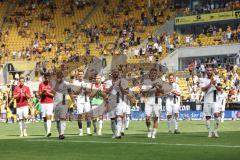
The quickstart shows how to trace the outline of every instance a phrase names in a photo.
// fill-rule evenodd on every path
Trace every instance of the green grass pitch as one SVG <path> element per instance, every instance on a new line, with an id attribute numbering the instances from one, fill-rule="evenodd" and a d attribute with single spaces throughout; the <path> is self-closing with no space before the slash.
<path id="1" fill-rule="evenodd" d="M 50 138 L 43 137 L 44 133 L 43 123 L 28 124 L 28 137 L 19 138 L 19 130 L 17 124 L 10 124 L 0 123 L 0 160 L 56 160 L 78 160 L 76 159 L 85 160 L 128 160 L 171 160 L 175 159 L 184 160 L 224 160 L 239 159 L 240 155 L 240 121 L 226 121 L 220 124 L 219 132 L 220 138 L 208 138 L 204 123 L 203 121 L 182 121 L 179 125 L 181 134 L 177 135 L 167 133 L 167 121 L 160 121 L 158 132 L 156 139 L 148 139 L 146 136 L 146 129 L 144 121 L 131 121 L 129 130 L 126 131 L 126 136 L 120 140 L 111 138 L 110 124 L 109 121 L 105 121 L 104 126 L 103 135 L 88 137 L 89 136 L 78 137 L 78 131 L 77 122 L 68 122 L 66 132 L 66 140 L 57 140 L 56 123 L 52 124 L 53 136 Z"/>

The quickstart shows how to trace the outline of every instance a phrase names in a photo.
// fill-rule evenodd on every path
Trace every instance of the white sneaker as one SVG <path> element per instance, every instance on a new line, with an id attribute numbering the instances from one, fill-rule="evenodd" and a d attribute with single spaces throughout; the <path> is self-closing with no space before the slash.
<path id="1" fill-rule="evenodd" d="M 152 133 L 153 132 L 149 131 L 147 137 L 150 138 L 152 137 Z"/>
<path id="2" fill-rule="evenodd" d="M 83 136 L 83 132 L 81 132 L 80 131 L 79 136 Z"/>
<path id="3" fill-rule="evenodd" d="M 112 138 L 115 139 L 116 137 L 115 133 L 114 135 L 113 133 Z"/>
<path id="4" fill-rule="evenodd" d="M 216 130 L 215 132 L 214 130 L 213 135 L 214 133 L 214 137 L 219 138 L 219 136 Z"/>
<path id="5" fill-rule="evenodd" d="M 28 137 L 27 132 L 25 128 L 23 135 L 25 137 L 27 137 L 27 135 Z"/>
<path id="6" fill-rule="evenodd" d="M 212 132 L 209 132 L 208 137 L 211 138 L 212 138 L 213 134 L 212 136 Z"/>
<path id="7" fill-rule="evenodd" d="M 153 136 L 150 138 L 155 139 L 156 138 L 155 135 L 151 135 Z"/>

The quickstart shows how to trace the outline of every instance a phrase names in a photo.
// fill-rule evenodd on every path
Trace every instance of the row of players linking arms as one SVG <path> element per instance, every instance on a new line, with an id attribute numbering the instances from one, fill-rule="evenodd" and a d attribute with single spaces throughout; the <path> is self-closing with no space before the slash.
<path id="1" fill-rule="evenodd" d="M 140 95 L 143 99 L 145 105 L 144 109 L 146 117 L 147 137 L 155 139 L 156 137 L 162 97 L 164 96 L 166 100 L 167 121 L 169 133 L 179 134 L 178 123 L 180 104 L 180 98 L 181 92 L 173 74 L 169 74 L 167 83 L 157 83 L 158 82 L 157 76 L 158 72 L 155 68 L 151 68 L 148 78 L 144 79 L 140 86 L 137 84 L 130 88 L 126 79 L 119 74 L 118 70 L 112 70 L 111 79 L 101 82 L 102 77 L 98 74 L 94 74 L 94 78 L 92 78 L 90 82 L 85 80 L 83 71 L 78 72 L 77 78 L 70 83 L 63 80 L 63 75 L 60 71 L 56 73 L 56 78 L 46 73 L 43 77 L 43 81 L 39 84 L 39 88 L 38 92 L 42 109 L 42 116 L 44 120 L 44 126 L 47 138 L 51 136 L 51 128 L 53 115 L 56 122 L 60 140 L 65 138 L 64 133 L 65 131 L 68 108 L 66 104 L 66 95 L 68 94 L 71 98 L 77 110 L 78 116 L 79 135 L 83 137 L 83 131 L 82 122 L 85 118 L 87 125 L 87 135 L 92 135 L 91 130 L 91 123 L 93 126 L 94 134 L 102 135 L 103 121 L 103 114 L 108 113 L 108 115 L 111 120 L 111 127 L 113 134 L 112 138 L 120 139 L 124 134 L 124 130 L 128 128 L 130 111 L 130 101 L 133 102 L 136 95 Z M 224 103 L 222 103 L 225 95 L 221 87 L 221 84 L 217 84 L 213 74 L 213 68 L 209 67 L 207 69 L 207 76 L 200 81 L 201 89 L 205 92 L 203 109 L 206 122 L 206 127 L 208 131 L 208 137 L 219 137 L 217 130 L 220 122 L 220 117 L 224 110 Z M 20 137 L 27 136 L 26 118 L 28 115 L 28 100 L 31 96 L 29 87 L 24 85 L 24 78 L 20 77 L 18 85 L 14 90 L 14 97 L 17 103 L 17 114 L 20 130 Z M 214 119 L 212 128 L 210 119 Z M 151 120 L 153 121 L 153 125 L 151 125 Z"/>

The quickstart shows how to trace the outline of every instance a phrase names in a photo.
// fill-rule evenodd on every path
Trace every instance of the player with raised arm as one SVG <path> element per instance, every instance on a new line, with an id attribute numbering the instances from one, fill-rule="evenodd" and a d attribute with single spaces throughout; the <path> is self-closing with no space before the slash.
<path id="1" fill-rule="evenodd" d="M 81 69 L 78 73 L 78 79 L 73 82 L 74 85 L 80 86 L 80 89 L 73 94 L 77 95 L 76 101 L 77 105 L 78 121 L 79 132 L 79 136 L 83 136 L 82 122 L 83 118 L 83 113 L 85 116 L 85 118 L 87 122 L 87 135 L 92 135 L 91 132 L 91 128 L 90 130 L 91 124 L 91 118 L 89 114 L 89 112 L 91 109 L 90 101 L 89 96 L 89 91 L 91 84 L 85 81 L 84 78 L 84 73 Z"/>
<path id="2" fill-rule="evenodd" d="M 207 77 L 202 79 L 201 82 L 200 87 L 201 85 L 201 90 L 205 92 L 204 99 L 204 104 L 203 111 L 205 115 L 206 121 L 206 125 L 208 132 L 208 137 L 214 137 L 212 136 L 219 137 L 217 131 L 219 124 L 219 109 L 217 101 L 217 90 L 219 90 L 219 88 L 216 83 L 216 80 L 214 79 L 213 70 L 212 66 L 208 66 L 207 69 Z M 211 129 L 211 119 L 212 113 L 214 116 L 214 130 Z"/>
<path id="3" fill-rule="evenodd" d="M 53 93 L 53 89 L 49 81 L 49 77 L 50 75 L 46 73 L 44 76 L 43 82 L 39 84 L 39 88 L 38 90 L 40 97 L 40 101 L 42 108 L 42 116 L 44 120 L 44 126 L 47 138 L 51 136 L 51 128 L 53 112 L 53 99 L 54 95 Z"/>
<path id="4" fill-rule="evenodd" d="M 174 126 L 174 134 L 178 134 L 180 133 L 178 129 L 178 122 L 180 106 L 180 94 L 181 94 L 179 85 L 175 82 L 175 78 L 173 74 L 169 74 L 168 79 L 169 83 L 172 87 L 172 89 L 171 93 L 167 94 L 166 97 L 166 108 L 167 116 L 168 126 L 168 130 L 171 134 L 172 133 L 172 129 L 171 126 L 173 120 Z"/>
<path id="5" fill-rule="evenodd" d="M 145 79 L 143 80 L 143 84 L 141 89 L 145 100 L 145 110 L 146 120 L 146 124 L 148 131 L 147 137 L 155 139 L 157 131 L 158 125 L 158 119 L 160 115 L 160 105 L 157 103 L 159 103 L 158 92 L 160 88 L 159 87 L 161 86 L 156 85 L 157 75 L 157 69 L 153 68 L 152 68 L 149 73 L 149 79 Z M 153 126 L 151 129 L 151 115 L 153 118 Z"/>
<path id="6" fill-rule="evenodd" d="M 119 71 L 117 69 L 113 69 L 112 72 L 112 79 L 109 80 L 105 82 L 106 86 L 109 86 L 107 87 L 107 91 L 109 94 L 109 104 L 112 109 L 111 110 L 109 113 L 109 116 L 111 120 L 111 127 L 113 134 L 112 138 L 115 138 L 120 139 L 122 135 L 121 132 L 123 127 L 124 110 L 126 110 L 126 107 L 125 100 L 128 90 L 128 83 L 126 79 L 121 79 L 119 75 Z"/>
<path id="7" fill-rule="evenodd" d="M 19 85 L 14 88 L 14 99 L 16 100 L 17 116 L 19 122 L 20 130 L 20 137 L 27 136 L 27 127 L 26 122 L 28 115 L 29 108 L 28 107 L 28 100 L 31 96 L 29 87 L 25 86 L 24 83 L 25 81 L 23 77 L 20 77 L 19 80 Z"/>
<path id="8" fill-rule="evenodd" d="M 57 72 L 56 76 L 56 80 L 52 81 L 52 85 L 54 92 L 54 116 L 57 123 L 57 128 L 59 135 L 59 139 L 65 139 L 64 133 L 65 133 L 66 126 L 66 122 L 68 109 L 66 101 L 66 96 L 67 94 L 72 95 L 70 87 L 68 86 L 68 82 L 64 81 L 63 78 L 63 73 L 61 72 Z M 73 99 L 71 95 L 70 97 Z"/>

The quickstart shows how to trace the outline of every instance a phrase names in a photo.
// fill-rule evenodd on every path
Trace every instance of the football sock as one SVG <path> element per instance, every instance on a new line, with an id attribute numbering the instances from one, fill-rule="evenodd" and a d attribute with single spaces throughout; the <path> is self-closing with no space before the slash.
<path id="1" fill-rule="evenodd" d="M 121 117 L 117 117 L 117 136 L 120 136 L 121 134 L 122 122 L 122 118 Z"/>
<path id="2" fill-rule="evenodd" d="M 167 120 L 168 122 L 168 129 L 170 132 L 171 128 L 172 118 L 171 118 Z"/>
<path id="3" fill-rule="evenodd" d="M 60 135 L 64 135 L 65 130 L 66 126 L 66 121 L 60 121 L 60 129 L 61 127 Z"/>
<path id="4" fill-rule="evenodd" d="M 126 121 L 126 128 L 129 128 L 130 118 L 131 117 L 127 116 Z"/>
<path id="5" fill-rule="evenodd" d="M 21 119 L 19 122 L 19 127 L 22 134 L 23 131 L 23 121 Z"/>
<path id="6" fill-rule="evenodd" d="M 175 119 L 173 120 L 174 124 L 175 130 L 178 130 L 178 119 L 173 118 Z"/>
<path id="7" fill-rule="evenodd" d="M 99 130 L 101 130 L 103 126 L 103 120 L 99 120 Z"/>
<path id="8" fill-rule="evenodd" d="M 157 128 L 153 128 L 152 133 L 155 137 L 157 130 Z"/>
<path id="9" fill-rule="evenodd" d="M 223 112 L 221 115 L 221 122 L 224 122 L 225 113 Z"/>
<path id="10" fill-rule="evenodd" d="M 47 128 L 47 133 L 51 133 L 51 124 L 52 124 L 51 120 L 47 120 L 46 124 Z"/>

